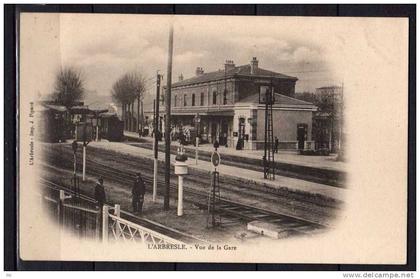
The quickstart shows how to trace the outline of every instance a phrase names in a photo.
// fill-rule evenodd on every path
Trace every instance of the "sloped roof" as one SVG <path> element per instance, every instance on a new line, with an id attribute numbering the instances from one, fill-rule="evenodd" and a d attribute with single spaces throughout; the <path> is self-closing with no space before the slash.
<path id="1" fill-rule="evenodd" d="M 87 107 L 89 106 L 74 106 L 70 108 L 70 111 L 73 113 L 77 113 L 84 114 L 91 113 L 91 110 Z"/>
<path id="2" fill-rule="evenodd" d="M 315 107 L 312 103 L 304 101 L 294 98 L 277 93 L 275 93 L 275 104 L 282 106 L 300 106 L 311 107 Z M 243 103 L 252 104 L 259 104 L 259 94 L 257 93 L 258 94 L 251 95 L 239 100 L 237 104 Z"/>
<path id="3" fill-rule="evenodd" d="M 99 116 L 105 118 L 109 118 L 115 116 L 117 116 L 117 114 L 113 112 L 102 112 L 104 113 L 100 113 Z"/>
<path id="4" fill-rule="evenodd" d="M 67 111 L 67 108 L 65 106 L 55 105 L 48 104 L 44 104 L 43 106 L 49 109 L 61 112 L 63 112 Z"/>
<path id="5" fill-rule="evenodd" d="M 247 65 L 238 66 L 231 69 L 225 72 L 224 70 L 220 70 L 207 73 L 177 82 L 172 84 L 173 87 L 176 87 L 205 82 L 213 81 L 223 79 L 226 77 L 228 78 L 234 76 L 251 76 L 251 67 L 248 63 Z M 258 67 L 256 70 L 256 73 L 252 74 L 252 76 L 259 76 L 279 78 L 284 79 L 297 80 L 296 77 L 289 76 L 279 73 L 263 69 Z"/>

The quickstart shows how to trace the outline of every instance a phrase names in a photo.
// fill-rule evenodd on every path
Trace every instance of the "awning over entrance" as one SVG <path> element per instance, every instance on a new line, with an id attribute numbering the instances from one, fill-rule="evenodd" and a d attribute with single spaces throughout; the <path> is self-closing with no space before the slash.
<path id="1" fill-rule="evenodd" d="M 199 116 L 234 116 L 234 112 L 233 108 L 225 109 L 227 108 L 219 108 L 221 109 L 215 108 L 208 108 L 210 109 L 192 110 L 194 109 L 188 110 L 184 109 L 180 110 L 173 109 L 171 113 L 172 115 L 177 116 L 196 116 L 198 112 Z"/>

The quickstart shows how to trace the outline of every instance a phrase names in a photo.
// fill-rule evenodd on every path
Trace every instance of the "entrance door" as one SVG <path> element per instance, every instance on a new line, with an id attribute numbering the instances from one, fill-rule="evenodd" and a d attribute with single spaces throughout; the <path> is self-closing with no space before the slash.
<path id="1" fill-rule="evenodd" d="M 214 143 L 215 142 L 217 138 L 216 139 L 217 129 L 217 123 L 211 123 L 211 143 Z"/>
<path id="2" fill-rule="evenodd" d="M 307 138 L 307 129 L 308 125 L 302 123 L 297 125 L 297 134 L 298 148 L 299 150 L 303 150 L 304 148 L 304 143 Z"/>
<path id="3" fill-rule="evenodd" d="M 223 121 L 221 125 L 221 130 L 219 136 L 219 141 L 220 145 L 221 145 L 225 146 L 227 143 L 228 127 L 228 126 L 227 122 Z"/>
<path id="4" fill-rule="evenodd" d="M 243 149 L 244 145 L 245 126 L 245 120 L 244 118 L 240 118 L 239 121 L 238 137 L 238 141 L 236 149 L 241 150 Z"/>

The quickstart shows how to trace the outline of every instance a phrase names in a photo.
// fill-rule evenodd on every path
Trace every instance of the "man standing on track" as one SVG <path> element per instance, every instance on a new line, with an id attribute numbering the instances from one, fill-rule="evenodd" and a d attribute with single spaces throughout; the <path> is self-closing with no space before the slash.
<path id="1" fill-rule="evenodd" d="M 139 212 L 137 213 L 142 214 L 142 208 L 144 200 L 145 189 L 145 185 L 140 173 L 137 173 L 133 184 L 132 193 L 132 201 L 133 211 L 134 213 Z"/>
<path id="2" fill-rule="evenodd" d="M 95 189 L 94 197 L 97 202 L 97 204 L 101 210 L 103 206 L 106 201 L 106 195 L 103 183 L 103 178 L 99 178 L 96 184 Z"/>

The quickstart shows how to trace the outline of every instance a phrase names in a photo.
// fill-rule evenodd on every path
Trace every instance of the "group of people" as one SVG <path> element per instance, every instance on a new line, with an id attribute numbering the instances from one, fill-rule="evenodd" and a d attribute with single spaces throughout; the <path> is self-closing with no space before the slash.
<path id="1" fill-rule="evenodd" d="M 140 173 L 137 173 L 131 189 L 132 207 L 133 213 L 137 213 L 142 214 L 142 210 L 144 201 L 145 190 L 145 186 L 144 182 Z M 94 193 L 94 197 L 99 208 L 103 207 L 107 200 L 106 195 L 103 178 L 99 178 L 95 186 Z"/>

